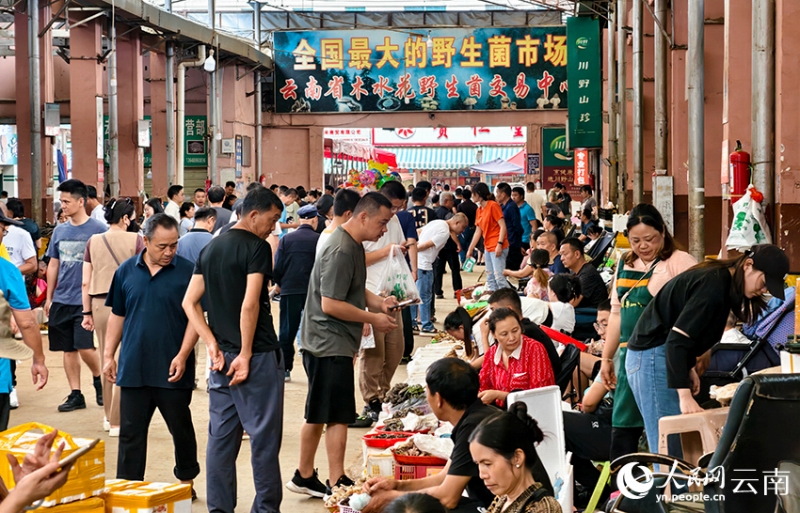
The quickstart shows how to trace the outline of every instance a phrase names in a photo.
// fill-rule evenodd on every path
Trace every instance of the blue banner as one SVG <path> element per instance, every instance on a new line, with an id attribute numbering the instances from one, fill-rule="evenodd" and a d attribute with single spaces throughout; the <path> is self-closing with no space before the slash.
<path id="1" fill-rule="evenodd" d="M 566 27 L 562 26 L 533 27 L 455 29 L 358 30 L 284 31 L 274 32 L 276 111 L 282 113 L 323 112 L 370 112 L 460 110 L 543 109 L 566 109 L 568 104 Z"/>

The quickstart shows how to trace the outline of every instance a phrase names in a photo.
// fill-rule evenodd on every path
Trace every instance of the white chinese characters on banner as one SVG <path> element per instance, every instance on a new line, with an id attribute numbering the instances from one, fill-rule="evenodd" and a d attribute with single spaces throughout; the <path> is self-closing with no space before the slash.
<path id="1" fill-rule="evenodd" d="M 391 129 L 381 128 L 374 129 L 373 138 L 375 145 L 388 146 L 440 145 L 455 146 L 482 145 L 486 144 L 503 145 L 524 145 L 527 141 L 527 127 L 521 126 L 513 126 L 511 127 L 421 127 L 417 128 L 401 127 Z"/>
<path id="2" fill-rule="evenodd" d="M 584 149 L 574 149 L 574 185 L 581 186 L 586 185 L 590 185 L 589 167 L 588 160 L 588 150 Z"/>

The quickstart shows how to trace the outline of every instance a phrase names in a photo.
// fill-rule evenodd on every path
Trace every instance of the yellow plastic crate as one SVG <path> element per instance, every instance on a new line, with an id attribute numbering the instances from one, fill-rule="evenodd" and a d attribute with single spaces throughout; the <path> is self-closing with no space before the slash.
<path id="1" fill-rule="evenodd" d="M 106 483 L 106 490 L 103 495 L 105 501 L 106 513 L 191 513 L 192 496 L 190 484 L 157 483 L 117 480 L 111 480 Z"/>
<path id="2" fill-rule="evenodd" d="M 105 446 L 102 439 L 95 447 L 77 461 L 70 471 L 68 480 L 63 486 L 44 499 L 42 507 L 51 507 L 91 498 L 101 494 L 105 485 Z M 0 452 L 10 453 L 21 463 L 26 454 L 33 451 L 37 441 L 42 435 L 54 431 L 52 427 L 38 423 L 25 423 L 0 433 Z M 54 442 L 54 449 L 64 440 L 66 447 L 62 454 L 62 459 L 80 447 L 91 442 L 91 439 L 75 438 L 68 434 L 60 431 Z M 9 463 L 5 457 L 0 457 L 0 476 L 9 488 L 15 486 L 14 476 Z"/>

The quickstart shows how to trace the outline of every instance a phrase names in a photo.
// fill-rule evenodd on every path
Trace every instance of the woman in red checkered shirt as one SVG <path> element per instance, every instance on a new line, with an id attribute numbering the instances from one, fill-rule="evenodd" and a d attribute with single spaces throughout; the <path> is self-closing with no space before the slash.
<path id="1" fill-rule="evenodd" d="M 500 308 L 493 311 L 488 320 L 489 328 L 497 343 L 486 353 L 480 373 L 480 389 L 479 398 L 486 404 L 495 404 L 500 407 L 505 407 L 505 401 L 508 394 L 513 391 L 529 390 L 555 384 L 553 370 L 546 350 L 541 343 L 523 335 L 519 318 L 513 310 L 506 308 Z"/>

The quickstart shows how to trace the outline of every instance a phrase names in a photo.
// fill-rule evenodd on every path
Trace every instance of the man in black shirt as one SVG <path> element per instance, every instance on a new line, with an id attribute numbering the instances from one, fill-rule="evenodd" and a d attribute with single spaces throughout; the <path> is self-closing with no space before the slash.
<path id="1" fill-rule="evenodd" d="M 460 258 L 462 263 L 473 255 L 466 255 L 466 252 L 475 232 L 476 215 L 478 207 L 471 199 L 472 192 L 468 189 L 464 189 L 462 192 L 462 201 L 457 207 L 457 212 L 464 213 L 467 217 L 469 224 L 467 229 L 459 236 L 459 240 L 461 247 Z"/>
<path id="2" fill-rule="evenodd" d="M 560 249 L 561 260 L 565 267 L 572 273 L 578 276 L 581 284 L 582 298 L 577 307 L 597 308 L 600 303 L 608 298 L 608 291 L 604 282 L 598 271 L 594 266 L 587 262 L 584 256 L 583 243 L 578 239 L 574 237 L 566 238 L 561 244 Z"/>
<path id="3" fill-rule="evenodd" d="M 236 504 L 236 461 L 244 430 L 250 435 L 253 471 L 256 493 L 252 511 L 279 512 L 282 495 L 279 456 L 283 425 L 284 365 L 270 310 L 268 283 L 272 278 L 272 253 L 266 238 L 273 230 L 283 211 L 280 199 L 268 189 L 258 188 L 249 192 L 244 199 L 241 218 L 232 229 L 211 241 L 200 254 L 183 305 L 191 324 L 206 343 L 212 371 L 209 380 L 209 433 L 206 457 L 207 503 L 209 511 L 233 512 Z M 208 325 L 205 320 L 200 302 L 206 289 L 211 299 L 208 306 Z"/>
<path id="4" fill-rule="evenodd" d="M 463 286 L 460 270 L 459 251 L 458 245 L 451 235 L 440 252 L 434 265 L 434 288 L 437 299 L 444 299 L 442 288 L 446 265 L 449 265 L 452 279 L 453 291 L 461 290 Z M 450 220 L 454 215 L 454 205 L 453 194 L 450 192 L 443 192 L 440 197 L 440 205 L 436 211 L 438 219 L 443 220 Z"/>
<path id="5" fill-rule="evenodd" d="M 414 218 L 417 230 L 419 231 L 431 221 L 438 219 L 438 218 L 434 210 L 426 206 L 428 195 L 427 191 L 423 188 L 417 187 L 412 192 L 411 198 L 413 206 L 409 211 Z"/>
<path id="6" fill-rule="evenodd" d="M 478 399 L 479 383 L 478 373 L 468 363 L 456 358 L 443 358 L 433 363 L 428 369 L 426 377 L 428 403 L 438 419 L 449 422 L 454 426 L 451 436 L 454 446 L 447 464 L 440 473 L 426 478 L 400 481 L 384 477 L 371 478 L 364 486 L 364 491 L 370 494 L 371 498 L 363 513 L 380 513 L 388 503 L 406 492 L 422 492 L 434 497 L 450 510 L 475 512 L 479 508 L 488 508 L 495 496 L 488 490 L 480 477 L 477 464 L 473 461 L 469 448 L 469 439 L 475 429 L 482 420 L 500 411 L 494 407 L 485 405 Z M 468 497 L 462 497 L 465 490 Z"/>

